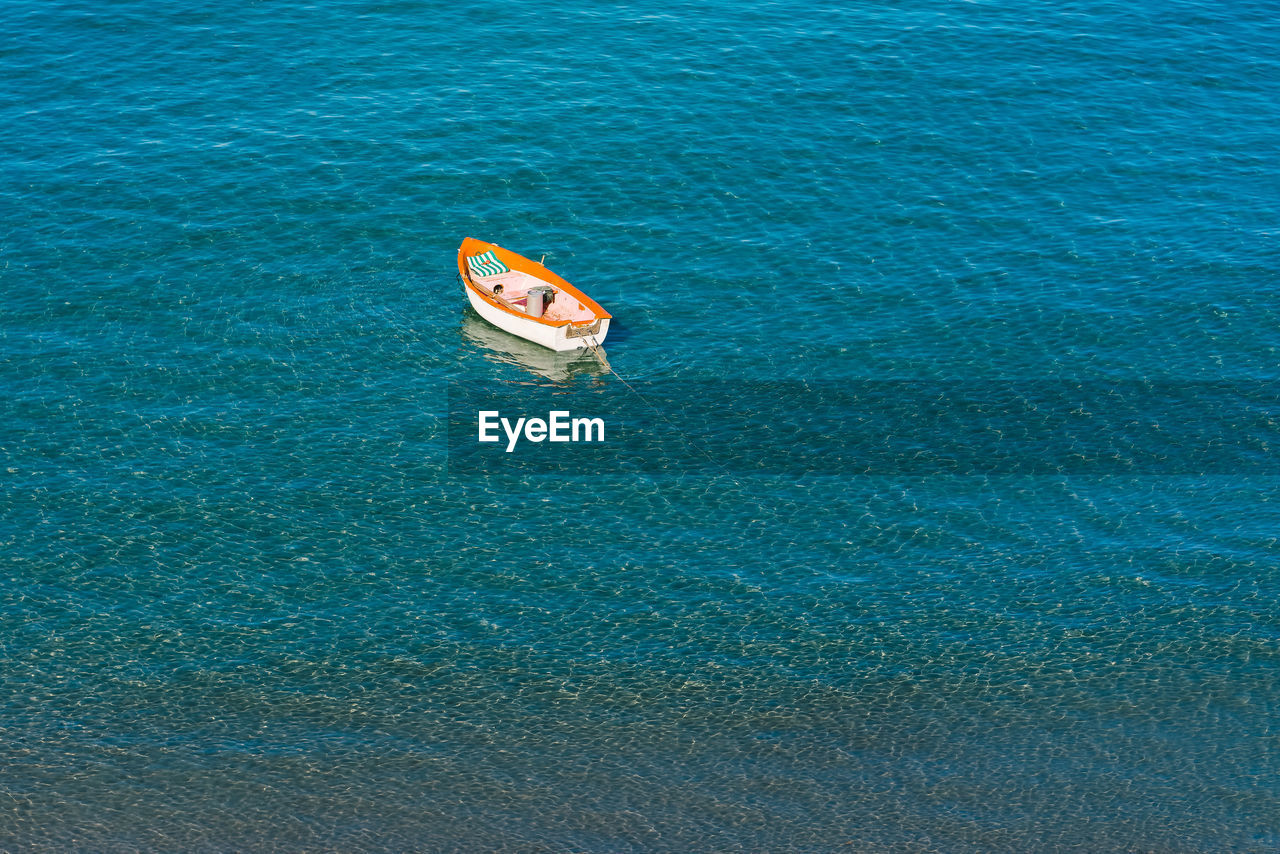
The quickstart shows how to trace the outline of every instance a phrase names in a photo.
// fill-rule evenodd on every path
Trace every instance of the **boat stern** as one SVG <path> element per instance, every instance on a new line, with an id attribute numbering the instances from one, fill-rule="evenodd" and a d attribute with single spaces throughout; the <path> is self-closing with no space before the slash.
<path id="1" fill-rule="evenodd" d="M 557 328 L 556 344 L 554 348 L 558 351 L 569 351 L 589 348 L 602 345 L 607 334 L 611 319 L 607 317 L 597 317 L 592 323 L 575 324 L 571 323 Z"/>

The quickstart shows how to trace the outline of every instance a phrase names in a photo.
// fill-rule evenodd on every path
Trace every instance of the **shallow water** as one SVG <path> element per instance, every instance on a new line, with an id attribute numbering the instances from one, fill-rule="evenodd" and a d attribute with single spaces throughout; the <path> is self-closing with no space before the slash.
<path id="1" fill-rule="evenodd" d="M 954 3 L 824 8 L 803 4 L 319 4 L 19 3 L 0 51 L 0 460 L 5 468 L 0 563 L 0 846 L 6 849 L 1140 851 L 1267 851 L 1280 847 L 1277 507 L 1277 185 L 1269 164 L 1280 143 L 1274 11 L 1268 4 Z M 492 330 L 465 308 L 453 258 L 468 233 L 540 258 L 615 314 L 606 360 L 551 357 Z M 530 416 L 559 401 L 606 415 L 612 442 L 513 452 L 466 440 L 483 402 Z"/>

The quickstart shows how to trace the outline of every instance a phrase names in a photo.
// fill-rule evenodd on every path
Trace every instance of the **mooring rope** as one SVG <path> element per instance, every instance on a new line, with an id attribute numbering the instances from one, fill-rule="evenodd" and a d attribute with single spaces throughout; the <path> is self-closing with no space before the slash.
<path id="1" fill-rule="evenodd" d="M 593 353 L 603 366 L 611 373 L 632 393 L 654 411 L 683 437 L 688 444 L 695 448 L 723 473 L 728 474 L 722 463 L 666 415 L 664 411 L 646 398 L 620 375 L 608 362 L 603 354 L 601 346 L 596 339 L 595 333 L 591 333 L 589 345 Z"/>

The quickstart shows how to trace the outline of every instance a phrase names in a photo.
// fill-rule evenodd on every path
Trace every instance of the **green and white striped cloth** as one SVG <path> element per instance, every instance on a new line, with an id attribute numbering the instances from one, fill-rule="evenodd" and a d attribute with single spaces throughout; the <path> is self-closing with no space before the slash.
<path id="1" fill-rule="evenodd" d="M 508 272 L 510 268 L 500 261 L 494 252 L 490 250 L 480 254 L 468 257 L 469 268 L 474 276 L 484 277 L 497 275 Z"/>

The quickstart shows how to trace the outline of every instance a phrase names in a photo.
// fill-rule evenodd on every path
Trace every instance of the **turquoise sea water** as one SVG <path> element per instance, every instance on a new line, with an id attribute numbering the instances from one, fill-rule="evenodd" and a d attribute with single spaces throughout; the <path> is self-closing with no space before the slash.
<path id="1" fill-rule="evenodd" d="M 1280 567 L 1277 444 L 1280 80 L 1275 3 L 699 3 L 133 2 L 9 2 L 0 46 L 0 850 L 1024 851 L 1265 852 L 1280 849 Z M 607 361 L 556 359 L 494 332 L 465 307 L 453 256 L 467 234 L 540 258 L 615 314 Z M 614 441 L 545 466 L 539 454 L 476 456 L 461 430 L 482 403 L 534 415 L 559 398 L 616 417 Z"/>

